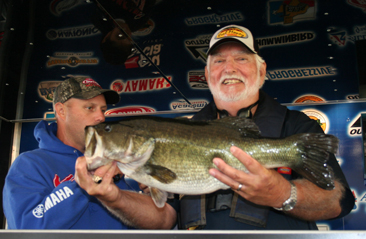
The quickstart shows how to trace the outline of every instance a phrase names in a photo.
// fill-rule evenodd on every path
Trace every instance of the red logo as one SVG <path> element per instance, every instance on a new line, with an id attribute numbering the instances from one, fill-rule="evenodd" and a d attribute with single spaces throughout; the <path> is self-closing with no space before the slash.
<path id="1" fill-rule="evenodd" d="M 122 115 L 138 114 L 151 113 L 156 112 L 156 110 L 150 107 L 142 106 L 130 106 L 128 107 L 124 107 L 116 108 L 109 110 L 105 112 L 105 115 L 117 115 L 124 114 Z"/>
<path id="2" fill-rule="evenodd" d="M 139 56 L 134 56 L 136 57 L 132 57 L 125 62 L 125 68 L 128 69 L 133 68 L 137 68 L 139 66 L 138 63 L 138 62 L 140 58 Z"/>
<path id="3" fill-rule="evenodd" d="M 122 82 L 117 81 L 112 84 L 112 89 L 118 93 L 122 92 L 123 90 L 123 86 Z"/>
<path id="4" fill-rule="evenodd" d="M 98 87 L 102 89 L 102 88 L 97 82 L 90 78 L 88 78 L 84 80 L 83 83 L 86 87 L 93 86 L 94 86 Z"/>
<path id="5" fill-rule="evenodd" d="M 349 4 L 362 9 L 364 11 L 366 11 L 366 2 L 363 0 L 348 0 L 348 2 Z"/>
<path id="6" fill-rule="evenodd" d="M 292 171 L 292 169 L 287 167 L 279 167 L 281 168 L 277 168 L 277 172 L 281 174 L 286 174 L 290 175 Z"/>
<path id="7" fill-rule="evenodd" d="M 66 177 L 61 181 L 60 182 L 60 178 L 56 173 L 53 180 L 53 182 L 55 187 L 59 186 L 62 183 L 66 181 L 74 181 L 73 175 L 71 174 Z"/>

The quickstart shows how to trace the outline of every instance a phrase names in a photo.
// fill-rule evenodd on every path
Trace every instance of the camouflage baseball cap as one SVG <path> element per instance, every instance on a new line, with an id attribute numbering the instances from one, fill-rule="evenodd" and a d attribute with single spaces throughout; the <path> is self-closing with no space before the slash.
<path id="1" fill-rule="evenodd" d="M 113 90 L 103 89 L 97 82 L 90 78 L 86 77 L 72 77 L 65 80 L 56 88 L 54 93 L 53 104 L 55 104 L 59 102 L 63 103 L 71 98 L 84 99 L 90 99 L 102 94 L 104 95 L 107 104 L 115 104 L 119 102 L 120 98 L 119 94 Z"/>

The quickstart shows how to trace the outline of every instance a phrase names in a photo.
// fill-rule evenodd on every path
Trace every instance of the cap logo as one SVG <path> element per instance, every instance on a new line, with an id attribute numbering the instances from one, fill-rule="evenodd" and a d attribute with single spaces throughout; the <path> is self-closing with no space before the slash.
<path id="1" fill-rule="evenodd" d="M 95 86 L 101 89 L 103 88 L 97 83 L 97 82 L 90 78 L 86 78 L 87 79 L 83 80 L 82 84 L 83 83 L 86 87 Z"/>
<path id="2" fill-rule="evenodd" d="M 231 28 L 226 28 L 219 32 L 216 37 L 218 39 L 228 37 L 232 37 L 247 38 L 248 36 L 246 32 L 238 28 L 234 27 L 229 27 Z"/>

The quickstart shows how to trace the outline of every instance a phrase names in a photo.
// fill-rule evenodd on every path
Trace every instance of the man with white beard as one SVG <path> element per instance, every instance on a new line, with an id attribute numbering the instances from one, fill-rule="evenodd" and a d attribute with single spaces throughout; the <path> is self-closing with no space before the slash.
<path id="1" fill-rule="evenodd" d="M 352 210 L 354 203 L 354 198 L 342 171 L 333 154 L 329 158 L 328 165 L 333 169 L 335 176 L 335 188 L 331 190 L 324 190 L 300 176 L 288 168 L 268 169 L 259 164 L 256 160 L 237 147 L 233 146 L 230 152 L 241 161 L 249 171 L 248 173 L 232 168 L 219 158 L 212 159 L 218 169 L 209 169 L 210 174 L 231 187 L 231 190 L 223 190 L 207 195 L 190 196 L 180 195 L 180 229 L 234 230 L 318 230 L 315 221 L 329 219 L 340 218 L 346 215 Z M 266 62 L 258 55 L 254 45 L 254 39 L 251 32 L 246 28 L 235 25 L 231 25 L 222 28 L 213 35 L 210 42 L 205 73 L 209 88 L 213 96 L 213 101 L 194 116 L 192 120 L 212 120 L 225 117 L 241 117 L 252 118 L 259 128 L 263 137 L 281 138 L 300 133 L 324 133 L 318 123 L 299 111 L 290 110 L 280 104 L 260 89 L 263 85 L 266 73 Z"/>

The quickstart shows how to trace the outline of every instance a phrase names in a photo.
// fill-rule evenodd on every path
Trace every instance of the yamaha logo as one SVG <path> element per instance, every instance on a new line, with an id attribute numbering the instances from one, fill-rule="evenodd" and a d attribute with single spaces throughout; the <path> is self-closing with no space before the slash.
<path id="1" fill-rule="evenodd" d="M 43 204 L 39 204 L 35 209 L 34 208 L 32 212 L 33 214 L 36 218 L 42 218 L 44 214 L 44 206 Z"/>

